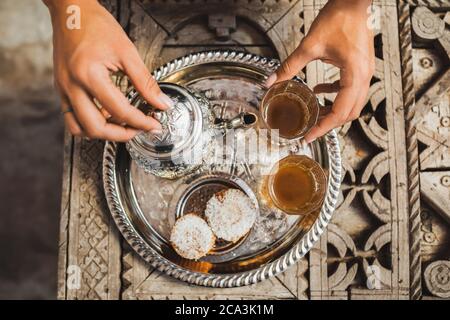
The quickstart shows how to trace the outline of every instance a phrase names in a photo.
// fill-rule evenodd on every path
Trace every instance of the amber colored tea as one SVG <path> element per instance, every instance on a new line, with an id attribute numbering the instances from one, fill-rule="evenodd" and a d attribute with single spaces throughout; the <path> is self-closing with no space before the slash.
<path id="1" fill-rule="evenodd" d="M 281 137 L 289 139 L 297 136 L 304 130 L 306 125 L 307 125 L 308 109 L 305 103 L 297 95 L 290 93 L 283 93 L 273 97 L 268 103 L 266 114 L 266 119 L 268 126 L 272 129 L 278 129 Z"/>
<path id="2" fill-rule="evenodd" d="M 300 215 L 307 215 L 320 208 L 323 201 L 326 189 L 326 183 L 327 181 L 325 173 L 321 167 L 317 162 L 305 155 L 290 155 L 280 160 L 273 168 L 267 181 L 267 186 L 268 194 L 274 205 L 286 213 Z"/>
<path id="3" fill-rule="evenodd" d="M 273 179 L 273 183 L 272 187 L 273 193 L 278 203 L 281 207 L 294 208 L 304 207 L 312 199 L 315 188 L 315 183 L 314 179 L 309 171 L 307 171 L 302 167 L 292 164 L 292 165 L 281 167 L 276 173 Z"/>

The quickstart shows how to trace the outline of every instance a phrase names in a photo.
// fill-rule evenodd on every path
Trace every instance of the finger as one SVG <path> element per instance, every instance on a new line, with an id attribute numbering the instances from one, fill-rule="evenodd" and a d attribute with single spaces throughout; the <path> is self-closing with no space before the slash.
<path id="1" fill-rule="evenodd" d="M 148 103 L 154 107 L 162 110 L 166 110 L 173 107 L 173 102 L 167 95 L 163 93 L 140 57 L 136 50 L 135 54 L 126 57 L 122 63 L 124 71 L 131 80 L 135 88 Z"/>
<path id="2" fill-rule="evenodd" d="M 332 83 L 323 83 L 316 85 L 313 89 L 313 90 L 315 94 L 328 93 L 333 93 L 338 92 L 340 88 L 340 84 L 339 80 L 336 81 Z"/>
<path id="3" fill-rule="evenodd" d="M 156 134 L 161 134 L 162 132 L 162 128 L 160 123 L 156 120 L 152 118 L 150 118 L 153 124 L 154 124 L 154 128 L 148 131 L 149 132 Z M 110 117 L 106 119 L 108 123 L 116 124 L 117 125 L 122 126 L 126 126 L 126 124 L 117 119 L 113 117 Z"/>
<path id="4" fill-rule="evenodd" d="M 317 123 L 305 137 L 306 142 L 310 143 L 327 133 L 331 130 L 345 123 L 350 113 L 353 109 L 356 103 L 358 96 L 357 87 L 343 87 L 339 92 L 334 102 L 331 112 Z"/>
<path id="5" fill-rule="evenodd" d="M 314 51 L 307 47 L 306 43 L 307 42 L 303 41 L 292 54 L 286 58 L 286 59 L 277 70 L 277 71 L 268 78 L 265 83 L 265 87 L 269 87 L 275 83 L 278 82 L 291 79 L 311 61 L 317 58 L 318 56 Z"/>
<path id="6" fill-rule="evenodd" d="M 111 118 L 112 116 L 98 101 L 98 100 L 94 98 L 93 100 L 94 104 L 99 110 L 102 114 L 107 120 Z"/>
<path id="7" fill-rule="evenodd" d="M 80 125 L 74 115 L 72 110 L 73 110 L 69 103 L 67 98 L 63 97 L 62 96 L 61 101 L 62 110 L 64 110 L 64 112 L 63 116 L 65 124 L 70 133 L 74 136 L 83 136 L 83 131 Z"/>
<path id="8" fill-rule="evenodd" d="M 365 91 L 363 88 L 356 103 L 354 107 L 350 113 L 346 121 L 347 122 L 356 120 L 360 115 L 364 107 L 367 102 L 367 94 L 369 89 L 369 85 L 367 85 L 367 89 Z"/>
<path id="9" fill-rule="evenodd" d="M 64 115 L 64 120 L 65 124 L 69 131 L 73 136 L 77 136 L 79 137 L 84 136 L 83 130 L 82 129 L 80 125 L 74 115 L 73 112 L 66 112 Z"/>
<path id="10" fill-rule="evenodd" d="M 109 140 L 111 141 L 124 142 L 128 141 L 134 137 L 139 131 L 133 128 L 126 127 L 115 124 L 108 123 L 102 114 L 94 104 L 90 96 L 80 87 L 75 86 L 71 88 L 71 94 L 70 98 L 73 106 L 75 115 L 87 136 L 91 138 Z"/>
<path id="11" fill-rule="evenodd" d="M 355 105 L 353 109 L 350 113 L 347 119 L 347 121 L 351 121 L 355 120 L 359 117 L 362 110 L 367 102 L 370 86 L 372 75 L 370 71 L 366 73 L 359 73 L 357 83 L 359 83 L 359 93 Z"/>
<path id="12" fill-rule="evenodd" d="M 147 116 L 138 109 L 132 106 L 123 94 L 112 82 L 106 69 L 101 69 L 89 80 L 88 89 L 92 96 L 94 96 L 105 110 L 120 123 L 123 123 L 136 129 L 147 131 L 157 129 L 161 130 L 161 126 L 158 121 L 149 116 Z"/>
<path id="13" fill-rule="evenodd" d="M 99 109 L 102 114 L 107 120 L 111 118 L 112 116 L 105 108 L 101 108 Z"/>

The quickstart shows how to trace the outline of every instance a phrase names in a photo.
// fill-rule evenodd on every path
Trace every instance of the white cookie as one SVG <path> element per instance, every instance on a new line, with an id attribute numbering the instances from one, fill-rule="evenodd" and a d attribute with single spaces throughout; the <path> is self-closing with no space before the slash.
<path id="1" fill-rule="evenodd" d="M 255 205 L 247 195 L 238 189 L 229 189 L 216 193 L 207 203 L 205 213 L 208 222 L 212 230 L 217 237 L 232 242 L 236 242 L 237 241 L 249 232 L 256 220 L 257 212 Z"/>
<path id="2" fill-rule="evenodd" d="M 210 227 L 205 220 L 194 214 L 186 214 L 177 220 L 171 232 L 170 241 L 175 251 L 181 256 L 187 259 L 195 260 L 205 256 L 214 246 L 215 242 L 215 237 Z"/>

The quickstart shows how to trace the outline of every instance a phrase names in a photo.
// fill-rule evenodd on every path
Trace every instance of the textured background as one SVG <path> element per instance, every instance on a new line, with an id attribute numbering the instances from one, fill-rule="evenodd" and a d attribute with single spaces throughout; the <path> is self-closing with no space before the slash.
<path id="1" fill-rule="evenodd" d="M 377 46 L 385 49 L 377 51 L 377 71 L 371 91 L 371 100 L 358 122 L 344 126 L 340 132 L 348 161 L 344 205 L 338 210 L 347 212 L 351 224 L 343 223 L 343 214 L 320 240 L 320 250 L 313 251 L 309 259 L 275 279 L 285 292 L 275 292 L 271 281 L 263 282 L 257 294 L 280 295 L 287 291 L 290 295 L 305 298 L 307 292 L 312 299 L 376 297 L 429 299 L 448 295 L 448 283 L 438 271 L 449 265 L 449 187 L 448 183 L 449 155 L 448 107 L 449 93 L 435 88 L 449 88 L 449 45 L 450 9 L 448 0 L 376 0 L 385 10 L 383 31 L 374 39 Z M 0 168 L 0 298 L 54 298 L 56 290 L 56 268 L 62 164 L 63 128 L 57 100 L 52 87 L 51 52 L 51 28 L 46 8 L 37 0 L 0 0 L 0 144 L 1 148 Z M 69 238 L 62 224 L 60 294 L 62 298 L 110 298 L 120 294 L 124 299 L 162 296 L 183 297 L 186 287 L 153 271 L 127 248 L 122 252 L 104 246 L 104 242 L 98 240 L 77 242 L 77 228 Z M 209 32 L 204 39 L 195 34 L 198 47 L 192 47 L 185 37 L 160 37 L 154 44 L 151 29 L 164 34 L 149 12 L 172 29 L 176 27 L 175 11 L 162 0 L 104 0 L 112 5 L 109 9 L 124 9 L 120 19 L 142 51 L 148 50 L 150 44 L 163 53 L 155 57 L 147 56 L 148 65 L 158 65 L 189 50 L 195 51 L 202 47 L 211 49 Z M 109 221 L 101 187 L 99 164 L 102 145 L 95 142 L 78 141 L 75 145 L 75 176 L 78 170 L 87 174 L 75 180 L 75 186 L 83 195 L 66 199 L 78 209 L 85 199 L 92 201 L 70 217 L 75 227 L 91 227 L 88 232 L 107 234 L 117 229 Z M 288 46 L 285 51 L 279 42 L 274 44 L 288 54 L 296 44 L 288 34 L 300 37 L 307 29 L 324 0 L 266 0 L 264 6 L 290 6 L 289 13 L 280 18 L 275 10 L 268 10 L 273 24 L 260 17 L 266 34 L 276 39 L 280 33 L 286 36 Z M 386 180 L 391 186 L 389 194 L 401 205 L 390 205 L 390 215 L 379 218 L 377 207 L 367 208 L 366 193 L 372 194 L 374 180 L 368 176 L 386 159 L 373 156 L 386 150 L 401 157 L 380 184 L 383 193 Z M 378 256 L 390 256 L 384 278 L 390 288 L 374 292 L 360 289 L 366 280 L 364 261 Z M 82 288 L 74 293 L 64 291 L 66 257 L 79 262 L 85 269 Z M 322 80 L 335 81 L 335 70 L 318 65 L 308 66 L 308 81 L 312 84 Z M 367 125 L 370 120 L 382 135 L 388 129 L 390 146 L 379 149 L 355 137 L 377 137 Z M 405 159 L 402 123 L 404 106 L 407 119 L 413 119 L 417 105 L 425 121 L 417 125 L 412 121 L 406 121 L 407 128 L 407 154 Z M 250 17 L 258 19 L 257 11 L 244 9 L 260 3 L 256 1 L 236 0 Z M 195 2 L 204 0 L 173 0 L 180 16 L 185 17 L 187 11 L 178 7 L 183 2 L 202 10 Z M 243 297 L 246 292 L 254 296 L 256 291 L 248 287 L 227 294 Z M 189 291 L 192 296 L 211 297 L 211 292 Z M 447 31 L 442 37 L 435 31 L 443 22 Z M 424 32 L 435 40 L 421 41 L 417 35 Z M 109 272 L 108 267 L 121 264 L 126 268 Z M 398 231 L 404 236 L 411 232 L 411 243 L 400 237 Z M 386 224 L 394 225 L 397 230 L 384 232 Z M 92 237 L 81 228 L 81 240 Z M 257 39 L 265 55 L 269 47 Z M 105 286 L 104 281 L 113 279 L 115 287 Z M 419 21 L 428 20 L 412 26 L 412 14 Z M 164 8 L 159 12 L 145 9 L 153 6 Z M 373 249 L 373 239 L 377 239 L 380 248 Z M 384 116 L 387 111 L 391 114 L 387 126 Z M 424 12 L 424 5 L 430 6 L 434 12 Z M 246 43 L 245 33 L 235 32 Z M 433 106 L 434 101 L 442 101 L 438 107 Z M 419 168 L 421 182 L 420 191 L 418 181 Z M 406 173 L 408 173 L 408 190 L 406 190 Z M 427 94 L 434 99 L 421 99 Z M 367 159 L 374 163 L 369 168 Z"/>
<path id="2" fill-rule="evenodd" d="M 52 67 L 51 22 L 46 8 L 39 0 L 1 0 L 0 5 L 0 170 L 0 299 L 21 299 L 26 298 L 51 299 L 56 297 L 56 284 L 57 254 L 63 147 L 63 124 L 59 111 L 58 102 L 53 90 Z"/>

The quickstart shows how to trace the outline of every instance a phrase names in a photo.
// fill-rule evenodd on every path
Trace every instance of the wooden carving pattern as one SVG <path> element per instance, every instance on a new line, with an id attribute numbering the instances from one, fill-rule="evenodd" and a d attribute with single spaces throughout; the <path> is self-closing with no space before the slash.
<path id="1" fill-rule="evenodd" d="M 450 298 L 450 261 L 439 261 L 435 261 L 426 267 L 424 275 L 427 287 L 432 294 L 438 297 L 443 298 Z"/>
<path id="2" fill-rule="evenodd" d="M 310 277 L 311 299 L 344 299 L 378 297 L 401 299 L 408 297 L 407 286 L 408 278 L 407 237 L 407 208 L 398 204 L 405 195 L 406 190 L 402 184 L 406 177 L 406 168 L 397 162 L 406 154 L 400 139 L 402 127 L 395 119 L 403 123 L 403 114 L 397 112 L 397 106 L 403 104 L 399 86 L 397 36 L 391 27 L 397 20 L 396 11 L 388 0 L 381 3 L 375 2 L 381 9 L 381 30 L 375 30 L 377 52 L 376 69 L 369 92 L 368 101 L 359 119 L 351 124 L 344 125 L 340 130 L 342 151 L 346 173 L 343 182 L 341 203 L 333 220 L 335 224 L 328 228 L 327 235 L 321 238 L 316 250 L 310 253 Z M 333 82 L 339 79 L 339 70 L 332 66 L 317 63 L 307 69 L 307 78 L 310 85 L 325 82 Z M 305 12 L 305 16 L 311 16 L 310 23 L 322 3 L 314 2 L 314 14 Z M 334 95 L 324 95 L 325 102 L 334 100 Z M 394 130 L 398 132 L 399 137 L 393 135 Z"/>
<path id="3" fill-rule="evenodd" d="M 118 298 L 120 286 L 119 272 L 120 262 L 120 250 L 118 233 L 109 216 L 102 186 L 101 167 L 103 148 L 103 142 L 74 139 L 66 134 L 65 145 L 65 157 L 66 165 L 63 186 L 60 249 L 58 285 L 58 299 L 114 299 Z M 115 6 L 106 6 L 114 13 Z"/>
<path id="4" fill-rule="evenodd" d="M 447 7 L 449 6 L 448 1 L 444 0 L 400 0 L 411 6 L 421 6 L 438 8 L 443 7 Z"/>
<path id="5" fill-rule="evenodd" d="M 448 123 L 450 75 L 448 63 L 441 63 L 440 59 L 448 60 L 450 53 L 450 33 L 444 22 L 449 12 L 433 12 L 433 8 L 450 8 L 450 3 L 443 1 L 400 1 L 399 6 L 401 36 L 402 69 L 405 103 L 405 112 L 407 123 L 407 143 L 408 153 L 410 204 L 411 282 L 410 287 L 411 298 L 416 299 L 429 294 L 443 298 L 450 298 L 448 282 L 448 262 L 442 261 L 431 262 L 436 259 L 449 257 L 448 244 L 445 243 L 445 236 L 448 231 L 450 204 L 450 184 L 446 183 L 448 176 L 450 182 L 450 131 Z M 434 54 L 432 50 L 438 46 L 441 54 Z M 423 293 L 422 276 L 428 291 Z M 432 217 L 439 213 L 443 220 Z M 419 190 L 422 202 L 416 197 Z M 419 142 L 423 147 L 418 150 Z M 425 266 L 424 272 L 421 265 Z"/>
<path id="6" fill-rule="evenodd" d="M 66 137 L 61 227 L 58 291 L 59 299 L 156 299 L 193 298 L 208 299 L 222 298 L 339 299 L 388 299 L 449 298 L 450 180 L 449 105 L 450 5 L 448 1 L 428 0 L 382 0 L 373 3 L 381 8 L 381 30 L 376 30 L 375 44 L 377 48 L 376 69 L 365 108 L 360 119 L 339 129 L 345 173 L 338 210 L 331 225 L 308 257 L 281 275 L 249 287 L 218 289 L 190 286 L 162 274 L 150 267 L 120 238 L 106 206 L 101 181 L 101 165 L 102 143 Z M 217 31 L 218 20 L 211 21 L 211 12 L 224 11 L 224 0 L 105 0 L 101 1 L 118 19 L 136 45 L 145 62 L 150 69 L 188 52 L 228 47 L 284 58 L 293 51 L 326 0 L 278 0 L 257 1 L 237 0 L 226 4 L 227 17 Z M 323 82 L 333 82 L 339 78 L 338 69 L 319 63 L 310 63 L 306 69 L 306 79 L 311 86 Z M 71 265 L 81 269 L 80 288 L 69 288 L 70 277 L 67 273 Z M 322 98 L 327 102 L 333 101 L 334 95 L 326 95 Z"/>
<path id="7" fill-rule="evenodd" d="M 69 279 L 74 274 L 68 274 L 68 283 L 66 297 L 72 299 L 107 299 L 117 297 L 119 285 L 118 271 L 119 243 L 118 234 L 108 214 L 106 202 L 102 188 L 101 169 L 101 163 L 103 148 L 103 142 L 97 142 L 77 140 L 73 153 L 76 163 L 73 168 L 72 191 L 71 190 L 68 242 L 68 270 L 79 272 L 79 284 L 75 283 Z"/>
<path id="8" fill-rule="evenodd" d="M 421 170 L 430 169 L 446 168 L 450 167 L 450 158 L 448 155 L 450 152 L 450 96 L 448 89 L 450 85 L 450 69 L 447 65 L 446 68 L 433 84 L 425 91 L 417 101 L 416 108 L 418 113 L 417 122 L 419 135 L 418 139 L 428 147 L 420 154 Z M 446 29 L 444 21 L 436 15 L 429 9 L 423 7 L 419 7 L 414 10 L 412 18 L 413 24 L 413 29 L 418 38 L 424 41 L 431 41 L 435 42 L 437 46 L 441 47 L 448 57 L 450 57 L 450 30 Z"/>
<path id="9" fill-rule="evenodd" d="M 406 142 L 408 162 L 408 189 L 410 245 L 410 299 L 417 299 L 421 297 L 421 262 L 420 251 L 421 239 L 420 200 L 419 177 L 419 166 L 416 127 L 414 123 L 415 115 L 415 95 L 413 77 L 413 59 L 412 54 L 411 31 L 410 14 L 409 5 L 401 0 L 398 7 L 399 16 L 400 40 L 403 96 L 405 112 L 406 128 Z"/>
<path id="10" fill-rule="evenodd" d="M 307 261 L 303 260 L 283 274 L 257 284 L 243 287 L 218 289 L 189 285 L 159 272 L 150 267 L 126 244 L 124 244 L 123 267 L 122 280 L 123 286 L 122 299 L 234 299 L 307 299 L 305 292 L 306 288 L 303 275 L 307 270 Z"/>
<path id="11" fill-rule="evenodd" d="M 108 266 L 107 252 L 108 242 L 108 223 L 104 214 L 99 214 L 99 209 L 104 212 L 105 206 L 104 196 L 101 193 L 101 179 L 99 170 L 102 148 L 103 144 L 96 142 L 83 142 L 81 146 L 80 155 L 81 156 L 79 178 L 83 180 L 80 184 L 80 207 L 79 236 L 79 265 L 82 271 L 82 286 L 83 296 L 89 299 L 98 299 L 105 298 Z"/>

